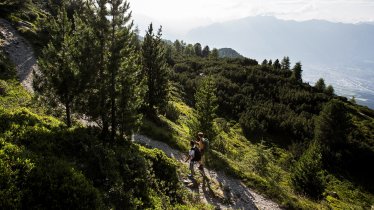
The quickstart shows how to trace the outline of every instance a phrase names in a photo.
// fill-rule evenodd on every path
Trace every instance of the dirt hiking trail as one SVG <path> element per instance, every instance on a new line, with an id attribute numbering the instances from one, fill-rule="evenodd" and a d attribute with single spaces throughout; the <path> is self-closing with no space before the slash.
<path id="1" fill-rule="evenodd" d="M 200 172 L 196 169 L 196 174 L 200 174 L 202 178 L 202 183 L 198 184 L 195 180 L 188 181 L 186 177 L 182 180 L 190 190 L 198 194 L 202 202 L 214 205 L 218 209 L 247 209 L 274 210 L 281 209 L 279 205 L 260 195 L 247 187 L 239 180 L 226 175 L 224 172 L 209 170 L 211 169 L 204 168 L 204 170 Z M 151 148 L 156 148 L 161 150 L 168 156 L 175 159 L 180 162 L 187 165 L 188 163 L 184 162 L 186 155 L 172 148 L 165 143 L 154 140 L 143 135 L 138 134 L 133 136 L 133 141 L 134 141 Z M 219 188 L 217 189 L 211 189 L 211 185 Z"/>

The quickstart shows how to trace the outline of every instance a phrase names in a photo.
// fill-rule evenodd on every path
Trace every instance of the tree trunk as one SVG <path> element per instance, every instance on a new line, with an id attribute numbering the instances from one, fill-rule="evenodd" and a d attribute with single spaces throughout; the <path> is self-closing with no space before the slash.
<path id="1" fill-rule="evenodd" d="M 112 60 L 115 59 L 117 59 L 112 57 L 111 74 L 111 115 L 111 141 L 114 142 L 116 131 L 116 119 L 115 100 L 115 84 L 116 70 L 116 66 L 114 62 L 117 62 Z M 115 38 L 115 26 L 113 23 L 112 28 L 112 49 L 114 52 Z M 112 55 L 115 53 L 111 52 L 113 53 Z M 115 18 L 114 16 L 113 19 Z"/>
<path id="2" fill-rule="evenodd" d="M 66 100 L 65 109 L 66 107 L 66 123 L 68 128 L 72 127 L 71 126 L 71 111 L 70 104 L 69 100 Z"/>

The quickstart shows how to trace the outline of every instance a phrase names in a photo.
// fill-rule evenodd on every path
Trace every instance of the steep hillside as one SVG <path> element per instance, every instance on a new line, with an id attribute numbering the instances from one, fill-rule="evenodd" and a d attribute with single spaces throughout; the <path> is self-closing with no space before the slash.
<path id="1" fill-rule="evenodd" d="M 373 202 L 373 183 L 370 177 L 374 175 L 367 170 L 367 163 L 374 160 L 373 139 L 373 110 L 350 102 L 346 98 L 335 95 L 329 88 L 316 86 L 314 87 L 295 78 L 295 68 L 283 69 L 267 64 L 259 65 L 251 59 L 207 59 L 199 57 L 186 57 L 177 53 L 174 57 L 174 67 L 173 80 L 178 88 L 178 94 L 188 106 L 195 107 L 195 94 L 199 83 L 206 75 L 210 75 L 214 78 L 217 89 L 216 93 L 219 106 L 217 113 L 218 117 L 214 120 L 215 124 L 216 135 L 212 141 L 211 164 L 218 168 L 224 168 L 244 180 L 246 184 L 260 190 L 288 208 L 321 208 L 328 206 L 342 208 L 368 208 Z M 316 140 L 323 148 L 315 149 L 322 157 L 319 170 L 323 171 L 322 192 L 317 197 L 299 197 L 293 181 L 299 172 L 297 168 L 306 157 Z M 182 128 L 175 128 L 177 135 L 181 135 L 180 131 L 194 121 L 190 112 L 186 113 L 182 111 L 183 120 L 176 121 Z M 308 189 L 313 186 L 304 185 L 300 190 L 307 194 Z M 163 139 L 172 139 L 180 143 L 180 137 L 173 137 Z M 189 130 L 185 130 L 183 136 L 189 136 Z M 318 184 L 316 179 L 309 184 Z M 179 101 L 175 106 L 181 108 Z M 348 190 L 355 185 L 355 190 Z"/>
<path id="2" fill-rule="evenodd" d="M 220 58 L 216 50 L 181 42 L 162 42 L 161 29 L 155 34 L 151 25 L 142 42 L 138 40 L 135 31 L 120 20 L 129 20 L 128 16 L 105 4 L 91 5 L 76 1 L 64 4 L 40 1 L 12 4 L 7 1 L 6 7 L 1 7 L 2 14 L 14 25 L 5 30 L 15 27 L 33 43 L 41 72 L 35 79 L 35 94 L 31 95 L 20 85 L 18 74 L 23 70 L 19 57 L 13 55 L 17 48 L 27 48 L 28 44 L 18 45 L 8 39 L 20 40 L 16 32 L 1 34 L 0 45 L 8 45 L 7 52 L 0 48 L 0 170 L 5 172 L 0 174 L 0 209 L 24 208 L 141 209 L 206 209 L 221 208 L 266 209 L 279 207 L 289 209 L 370 209 L 374 202 L 374 174 L 369 168 L 374 159 L 374 111 L 334 94 L 334 88 L 326 85 L 322 79 L 314 86 L 302 81 L 302 64 L 297 63 L 292 67 L 287 56 L 282 60 L 258 62 L 249 58 Z M 188 168 L 183 162 L 191 140 L 195 139 L 197 131 L 203 131 L 209 139 L 203 161 L 205 167 L 193 178 L 187 179 Z M 35 30 L 24 33 L 18 24 L 27 19 Z M 109 11 L 113 14 L 121 14 L 119 19 L 108 19 Z M 44 14 L 45 10 L 49 20 L 33 14 Z M 84 116 L 84 126 L 78 122 Z M 141 142 L 143 146 L 136 144 L 131 140 Z M 32 7 L 30 14 L 24 12 Z"/>

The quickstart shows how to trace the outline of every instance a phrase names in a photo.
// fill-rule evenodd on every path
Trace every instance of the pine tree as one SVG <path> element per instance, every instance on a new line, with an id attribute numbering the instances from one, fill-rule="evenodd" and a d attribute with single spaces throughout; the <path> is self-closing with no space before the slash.
<path id="1" fill-rule="evenodd" d="M 92 116 L 90 102 L 91 96 L 96 96 L 97 92 L 95 92 L 96 82 L 97 77 L 99 68 L 97 68 L 100 57 L 98 51 L 99 53 L 99 44 L 96 38 L 95 33 L 89 18 L 88 17 L 92 16 L 92 10 L 86 9 L 87 13 L 79 14 L 79 19 L 77 14 L 74 16 L 75 36 L 74 35 L 75 41 L 76 50 L 74 54 L 74 60 L 76 63 L 80 74 L 79 78 L 79 82 L 76 95 L 76 99 L 74 103 L 75 109 L 78 112 L 86 115 L 87 116 Z M 92 105 L 97 103 L 91 103 Z"/>
<path id="2" fill-rule="evenodd" d="M 325 91 L 326 93 L 327 94 L 331 96 L 334 94 L 334 89 L 332 85 L 328 85 Z"/>
<path id="3" fill-rule="evenodd" d="M 51 35 L 50 43 L 44 48 L 38 61 L 40 72 L 41 74 L 35 76 L 34 85 L 35 90 L 51 100 L 56 99 L 56 105 L 61 104 L 65 105 L 66 122 L 67 126 L 71 127 L 71 122 L 72 104 L 74 100 L 79 82 L 79 78 L 80 74 L 79 69 L 74 59 L 76 48 L 76 39 L 74 36 L 72 21 L 68 19 L 64 5 L 60 9 L 56 19 L 52 18 L 48 23 L 47 27 Z"/>
<path id="4" fill-rule="evenodd" d="M 286 56 L 282 59 L 281 64 L 281 70 L 290 70 L 290 60 L 288 56 Z"/>
<path id="5" fill-rule="evenodd" d="M 316 199 L 320 198 L 325 188 L 324 172 L 322 168 L 322 156 L 320 147 L 316 141 L 313 141 L 308 148 L 296 163 L 294 167 L 293 172 L 291 178 L 291 182 L 295 190 L 300 193 L 306 194 L 311 197 Z"/>
<path id="6" fill-rule="evenodd" d="M 110 138 L 113 143 L 119 129 L 121 136 L 131 133 L 139 123 L 140 116 L 139 111 L 143 90 L 143 80 L 141 76 L 141 61 L 139 51 L 139 45 L 136 32 L 133 27 L 129 10 L 129 2 L 121 0 L 97 0 L 92 13 L 93 17 L 90 23 L 94 35 L 94 39 L 91 44 L 91 50 L 96 60 L 92 60 L 91 69 L 94 78 L 86 90 L 83 105 L 86 105 L 86 115 L 90 116 L 93 120 L 98 119 L 102 126 L 102 138 Z M 109 135 L 109 128 L 111 128 L 111 134 Z"/>
<path id="7" fill-rule="evenodd" d="M 137 50 L 137 43 L 129 43 L 130 45 L 121 51 L 121 64 L 119 69 L 119 73 L 118 84 L 116 84 L 116 88 L 118 92 L 116 96 L 118 98 L 116 103 L 116 107 L 118 112 L 118 119 L 117 123 L 119 127 L 119 132 L 121 137 L 125 136 L 130 137 L 131 135 L 140 125 L 142 116 L 140 112 L 141 105 L 143 104 L 143 100 L 145 92 L 145 84 L 144 77 L 140 76 L 142 71 L 141 64 L 141 56 L 140 51 Z M 136 36 L 136 34 L 128 30 L 123 36 L 127 37 Z M 138 39 L 133 39 L 132 42 L 138 42 Z"/>
<path id="8" fill-rule="evenodd" d="M 302 66 L 300 62 L 297 62 L 293 68 L 292 71 L 292 79 L 296 80 L 298 82 L 302 82 Z"/>
<path id="9" fill-rule="evenodd" d="M 183 49 L 182 51 L 182 46 L 180 41 L 177 39 L 173 44 L 175 49 L 178 54 L 182 53 Z"/>
<path id="10" fill-rule="evenodd" d="M 274 69 L 277 70 L 281 69 L 281 65 L 278 59 L 276 59 L 273 64 Z"/>
<path id="11" fill-rule="evenodd" d="M 196 92 L 195 97 L 196 104 L 195 105 L 197 112 L 197 126 L 198 130 L 203 131 L 208 139 L 212 139 L 216 136 L 213 127 L 213 121 L 216 115 L 216 111 L 218 108 L 218 100 L 216 94 L 216 86 L 213 77 L 209 76 L 203 78 L 200 83 Z"/>
<path id="12" fill-rule="evenodd" d="M 320 78 L 316 83 L 314 87 L 320 92 L 324 92 L 326 88 L 325 82 L 323 78 Z"/>
<path id="13" fill-rule="evenodd" d="M 168 101 L 168 83 L 169 71 L 167 67 L 163 44 L 161 37 L 162 35 L 162 28 L 160 28 L 156 36 L 153 31 L 153 27 L 152 23 L 151 23 L 144 38 L 144 41 L 142 47 L 142 53 L 143 73 L 145 74 L 147 86 L 146 96 L 145 99 L 146 113 L 148 117 L 152 118 L 156 117 L 157 113 L 157 108 L 159 109 L 165 107 Z"/>
<path id="14" fill-rule="evenodd" d="M 94 119 L 98 119 L 101 124 L 102 130 L 101 138 L 107 138 L 109 131 L 109 117 L 108 110 L 110 110 L 109 95 L 108 96 L 109 88 L 109 78 L 108 69 L 109 51 L 108 53 L 109 45 L 109 38 L 110 22 L 107 17 L 109 13 L 107 8 L 108 0 L 96 0 L 95 3 L 98 6 L 95 6 L 93 20 L 91 24 L 94 30 L 95 36 L 98 43 L 98 47 L 97 54 L 99 59 L 95 62 L 98 73 L 94 82 L 94 86 L 92 92 L 89 96 L 88 103 L 88 115 Z"/>
<path id="15" fill-rule="evenodd" d="M 210 54 L 210 58 L 214 59 L 218 59 L 219 57 L 219 53 L 217 48 L 213 48 L 213 49 Z"/>
<path id="16" fill-rule="evenodd" d="M 210 54 L 210 50 L 209 46 L 205 46 L 202 51 L 202 57 L 206 57 L 205 58 L 209 56 Z"/>
<path id="17" fill-rule="evenodd" d="M 337 100 L 333 99 L 325 105 L 324 105 L 323 109 L 316 120 L 315 125 L 315 129 L 314 133 L 316 142 L 321 145 L 325 163 L 331 166 L 339 162 L 340 150 L 343 148 L 347 141 L 349 131 L 351 127 L 351 121 L 348 114 L 344 104 Z"/>
<path id="18" fill-rule="evenodd" d="M 197 43 L 193 46 L 194 48 L 195 55 L 201 57 L 202 55 L 202 47 L 200 43 Z"/>

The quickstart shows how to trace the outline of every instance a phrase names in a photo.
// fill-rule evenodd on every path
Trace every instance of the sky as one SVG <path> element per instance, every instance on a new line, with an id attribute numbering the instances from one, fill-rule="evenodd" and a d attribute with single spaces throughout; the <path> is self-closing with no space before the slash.
<path id="1" fill-rule="evenodd" d="M 319 19 L 335 22 L 353 23 L 364 22 L 374 22 L 374 0 L 156 0 L 129 0 L 134 20 L 142 34 L 147 29 L 147 25 L 152 22 L 156 25 L 162 25 L 165 36 L 181 36 L 187 33 L 191 29 L 219 22 L 224 22 L 241 18 L 260 15 L 273 16 L 282 19 L 302 21 L 302 20 Z"/>

